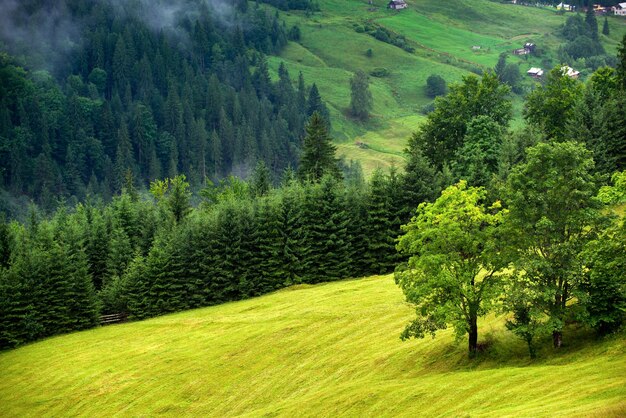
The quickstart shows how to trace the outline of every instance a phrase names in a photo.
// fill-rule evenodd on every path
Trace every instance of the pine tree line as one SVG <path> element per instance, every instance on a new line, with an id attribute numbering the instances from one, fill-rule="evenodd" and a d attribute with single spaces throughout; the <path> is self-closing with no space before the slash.
<path id="1" fill-rule="evenodd" d="M 335 175 L 326 174 L 317 182 L 301 182 L 288 170 L 281 187 L 275 189 L 263 173 L 268 169 L 259 164 L 249 183 L 233 178 L 202 190 L 203 201 L 197 209 L 190 206 L 191 194 L 184 176 L 152 183 L 152 198 L 141 197 L 130 183 L 110 204 L 94 203 L 80 204 L 72 211 L 62 207 L 46 220 L 33 207 L 28 223 L 2 222 L 0 229 L 2 264 L 0 271 L 0 346 L 9 347 L 51 335 L 97 326 L 100 314 L 125 312 L 135 319 L 256 296 L 298 283 L 312 283 L 391 272 L 398 260 L 394 244 L 400 228 L 399 207 L 400 177 L 377 171 L 370 183 L 342 181 Z"/>

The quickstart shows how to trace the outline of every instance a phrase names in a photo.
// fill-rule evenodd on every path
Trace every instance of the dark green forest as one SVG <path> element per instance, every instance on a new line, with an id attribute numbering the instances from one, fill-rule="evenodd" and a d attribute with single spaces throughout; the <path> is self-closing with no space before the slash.
<path id="1" fill-rule="evenodd" d="M 0 168 L 2 187 L 0 229 L 0 348 L 11 347 L 48 336 L 98 326 L 101 314 L 122 313 L 137 319 L 261 295 L 286 286 L 393 272 L 408 301 L 416 305 L 416 319 L 408 325 L 401 338 L 420 338 L 452 325 L 459 338 L 468 337 L 469 354 L 477 355 L 478 318 L 491 312 L 508 314 L 507 327 L 527 343 L 532 358 L 540 340 L 551 337 L 555 348 L 561 347 L 568 324 L 575 323 L 606 336 L 624 324 L 626 308 L 626 232 L 622 209 L 626 199 L 626 37 L 615 60 L 617 67 L 601 67 L 583 83 L 556 66 L 525 99 L 524 126 L 512 131 L 512 88 L 494 72 L 466 76 L 435 99 L 433 110 L 408 142 L 405 166 L 364 179 L 358 164 L 338 161 L 329 131 L 331 121 L 315 84 L 307 85 L 301 74 L 294 79 L 282 65 L 275 82 L 270 78 L 265 55 L 278 52 L 299 30 L 283 25 L 280 14 L 248 1 L 204 3 L 190 1 L 157 16 L 146 2 L 68 0 L 59 5 L 41 1 L 22 2 L 11 8 L 13 29 L 46 36 L 28 57 L 19 54 L 24 45 L 8 37 L 0 61 Z M 36 29 L 44 15 L 63 16 L 62 26 Z M 311 2 L 283 2 L 281 8 L 313 8 Z M 23 196 L 33 200 L 30 205 L 20 205 Z"/>
<path id="2" fill-rule="evenodd" d="M 188 1 L 173 5 L 167 2 L 67 0 L 63 2 L 28 1 L 8 7 L 4 32 L 5 51 L 0 58 L 0 186 L 12 196 L 27 196 L 47 211 L 53 209 L 59 200 L 82 201 L 87 195 L 103 196 L 106 201 L 120 190 L 129 172 L 136 187 L 146 189 L 151 180 L 184 173 L 196 191 L 209 179 L 216 180 L 231 174 L 246 178 L 260 159 L 265 162 L 275 181 L 288 166 L 296 168 L 305 120 L 315 111 L 327 113 L 316 88 L 311 91 L 301 76 L 289 74 L 283 67 L 276 82 L 271 81 L 264 55 L 279 52 L 294 30 L 285 26 L 280 17 L 246 1 L 209 3 Z M 0 209 L 13 215 L 9 197 L 4 194 Z"/>

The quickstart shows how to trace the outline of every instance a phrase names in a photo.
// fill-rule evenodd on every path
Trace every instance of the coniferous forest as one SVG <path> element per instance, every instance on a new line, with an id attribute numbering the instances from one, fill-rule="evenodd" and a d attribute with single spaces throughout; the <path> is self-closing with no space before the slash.
<path id="1" fill-rule="evenodd" d="M 506 327 L 527 343 L 531 358 L 536 355 L 537 341 L 548 334 L 560 348 L 566 324 L 576 322 L 606 336 L 624 325 L 626 301 L 626 236 L 624 219 L 615 213 L 626 200 L 626 36 L 612 67 L 601 67 L 583 82 L 572 78 L 558 65 L 525 98 L 523 127 L 511 130 L 513 114 L 511 87 L 492 71 L 468 75 L 435 100 L 432 111 L 409 140 L 404 167 L 376 171 L 366 180 L 358 163 L 338 160 L 332 140 L 330 115 L 314 82 L 281 66 L 272 80 L 266 58 L 300 37 L 299 27 L 285 24 L 279 12 L 255 2 L 170 2 L 71 0 L 55 3 L 33 0 L 7 6 L 12 27 L 4 30 L 0 69 L 0 348 L 12 347 L 44 337 L 98 326 L 102 314 L 124 313 L 134 320 L 256 296 L 288 286 L 395 272 L 395 281 L 417 310 L 401 338 L 421 338 L 452 325 L 459 339 L 467 336 L 470 356 L 477 354 L 478 318 L 492 312 L 507 315 Z M 262 1 L 281 10 L 318 10 L 315 1 Z M 367 93 L 367 74 L 360 72 L 362 90 Z"/>
<path id="2" fill-rule="evenodd" d="M 277 53 L 286 45 L 291 30 L 274 14 L 243 1 L 218 7 L 202 2 L 125 2 L 70 0 L 62 2 L 20 2 L 9 8 L 6 18 L 12 24 L 4 29 L 8 52 L 0 54 L 0 138 L 0 185 L 13 196 L 26 195 L 45 210 L 53 209 L 59 200 L 82 201 L 87 195 L 102 196 L 106 200 L 120 192 L 126 176 L 130 173 L 136 186 L 145 189 L 151 180 L 184 173 L 195 190 L 204 185 L 207 179 L 218 179 L 230 174 L 247 177 L 258 161 L 264 161 L 276 181 L 286 167 L 297 167 L 305 120 L 315 111 L 326 111 L 318 93 L 297 74 L 290 74 L 284 67 L 275 82 L 270 79 L 265 54 Z M 3 212 L 12 209 L 7 195 L 2 198 Z M 19 39 L 11 38 L 20 33 L 31 34 Z M 60 21 L 50 23 L 51 16 L 59 16 Z"/>

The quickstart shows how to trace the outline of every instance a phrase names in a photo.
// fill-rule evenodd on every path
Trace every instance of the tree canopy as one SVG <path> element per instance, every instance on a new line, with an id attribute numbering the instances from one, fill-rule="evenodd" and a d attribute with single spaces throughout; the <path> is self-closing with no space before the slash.
<path id="1" fill-rule="evenodd" d="M 564 67 L 558 66 L 551 70 L 548 75 L 545 85 L 536 89 L 528 95 L 524 116 L 530 124 L 538 126 L 544 131 L 548 138 L 560 141 L 566 140 L 566 126 L 568 121 L 573 115 L 574 108 L 577 102 L 581 98 L 583 91 L 581 83 L 566 74 Z"/>
<path id="2" fill-rule="evenodd" d="M 351 97 L 350 106 L 351 114 L 356 118 L 362 120 L 368 120 L 373 104 L 373 98 L 369 88 L 369 80 L 367 74 L 361 70 L 357 70 L 354 75 L 350 80 Z"/>
<path id="3" fill-rule="evenodd" d="M 464 77 L 462 83 L 451 85 L 448 95 L 435 99 L 435 110 L 427 116 L 426 122 L 421 126 L 416 135 L 415 145 L 420 147 L 423 153 L 437 169 L 441 169 L 445 162 L 462 146 L 469 122 L 474 118 L 480 116 L 487 116 L 503 128 L 507 126 L 511 117 L 512 106 L 508 96 L 510 88 L 500 83 L 496 75 L 492 73 L 486 73 L 480 78 L 473 75 Z"/>
<path id="4" fill-rule="evenodd" d="M 417 318 L 410 323 L 402 334 L 402 339 L 413 337 L 422 338 L 428 333 L 432 334 L 450 324 L 454 327 L 457 337 L 468 335 L 468 348 L 471 356 L 476 355 L 478 336 L 477 318 L 489 312 L 498 290 L 498 273 L 504 266 L 498 256 L 498 230 L 504 214 L 498 201 L 489 207 L 485 206 L 485 189 L 469 187 L 464 180 L 455 185 L 448 187 L 434 203 L 423 203 L 418 207 L 416 215 L 403 229 L 404 235 L 399 238 L 398 249 L 410 257 L 407 263 L 396 271 L 395 280 L 404 292 L 408 300 L 416 305 Z"/>
<path id="5" fill-rule="evenodd" d="M 577 294 L 583 270 L 580 254 L 585 244 L 595 237 L 599 225 L 603 218 L 596 195 L 598 189 L 596 180 L 592 173 L 593 163 L 590 152 L 578 143 L 569 142 L 555 143 L 541 143 L 527 150 L 527 161 L 515 167 L 508 179 L 505 203 L 509 209 L 506 220 L 511 233 L 509 242 L 515 246 L 517 254 L 514 261 L 518 274 L 523 275 L 527 286 L 533 289 L 533 302 L 545 316 L 546 326 L 552 334 L 555 348 L 562 345 L 562 332 L 569 301 Z"/>

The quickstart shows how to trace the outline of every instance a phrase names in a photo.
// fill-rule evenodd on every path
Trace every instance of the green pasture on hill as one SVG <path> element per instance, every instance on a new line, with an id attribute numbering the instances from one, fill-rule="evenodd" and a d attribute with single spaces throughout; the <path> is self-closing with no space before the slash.
<path id="1" fill-rule="evenodd" d="M 503 329 L 502 319 L 489 318 L 480 324 L 481 340 L 491 342 L 490 348 L 474 361 L 468 360 L 465 343 L 455 344 L 451 331 L 440 332 L 437 338 L 402 342 L 398 336 L 413 313 L 390 276 L 375 277 L 310 286 L 297 286 L 258 298 L 131 323 L 110 326 L 49 339 L 0 354 L 0 413 L 3 417 L 116 416 L 442 416 L 568 416 L 618 417 L 626 415 L 626 340 L 620 335 L 595 343 L 583 335 L 568 340 L 576 330 L 566 331 L 563 351 L 554 354 L 547 340 L 537 362 L 528 361 L 524 345 Z"/>
<path id="2" fill-rule="evenodd" d="M 329 107 L 333 121 L 333 133 L 340 156 L 360 161 L 367 175 L 377 167 L 402 166 L 404 159 L 402 152 L 411 134 L 423 119 L 420 110 L 432 100 L 425 95 L 426 80 L 430 74 L 440 74 L 449 83 L 457 82 L 472 68 L 493 68 L 501 52 L 511 51 L 529 41 L 534 42 L 545 50 L 547 56 L 555 58 L 558 46 L 564 41 L 555 35 L 569 14 L 563 16 L 556 13 L 556 9 L 521 6 L 486 0 L 411 0 L 408 9 L 399 12 L 386 9 L 387 0 L 373 0 L 371 6 L 367 0 L 318 0 L 322 11 L 308 16 L 303 12 L 292 11 L 281 14 L 288 25 L 298 24 L 303 35 L 299 43 L 291 42 L 281 55 L 270 59 L 271 70 L 276 71 L 281 62 L 285 63 L 294 80 L 300 70 L 309 84 L 315 82 Z M 377 68 L 387 68 L 391 75 L 382 78 L 370 77 L 374 106 L 371 120 L 365 123 L 351 119 L 348 112 L 350 97 L 349 80 L 357 69 L 361 69 L 368 73 Z M 413 54 L 354 30 L 369 23 L 382 26 L 407 39 L 416 49 Z M 626 30 L 626 19 L 611 17 L 609 21 L 611 29 L 610 37 L 601 37 L 607 50 L 614 53 Z M 541 57 L 511 57 L 511 62 L 519 62 L 522 73 L 532 66 L 541 66 Z M 521 105 L 516 107 L 515 127 L 520 125 Z M 365 56 L 368 49 L 372 49 L 372 57 Z M 472 46 L 481 46 L 475 51 Z"/>

